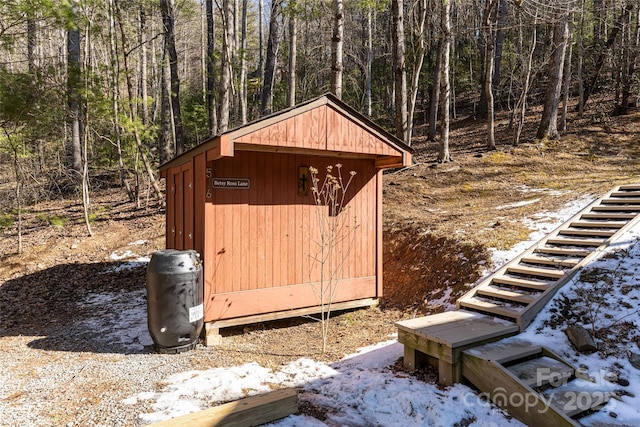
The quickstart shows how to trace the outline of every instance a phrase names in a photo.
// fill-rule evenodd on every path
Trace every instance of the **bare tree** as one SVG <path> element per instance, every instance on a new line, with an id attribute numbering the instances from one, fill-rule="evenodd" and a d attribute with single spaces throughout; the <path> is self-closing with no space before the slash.
<path id="1" fill-rule="evenodd" d="M 365 68 L 366 72 L 365 81 L 365 107 L 367 116 L 372 116 L 372 74 L 373 52 L 373 42 L 372 19 L 372 11 L 373 7 L 369 4 L 366 8 L 366 61 Z"/>
<path id="2" fill-rule="evenodd" d="M 273 86 L 275 82 L 275 76 L 277 57 L 281 36 L 281 28 L 280 24 L 281 14 L 281 0 L 272 0 L 270 18 L 269 33 L 267 45 L 264 79 L 261 97 L 261 105 L 260 110 L 262 116 L 271 114 L 272 110 L 273 90 Z"/>
<path id="3" fill-rule="evenodd" d="M 207 107 L 209 132 L 213 135 L 217 134 L 218 130 L 218 125 L 216 105 L 215 66 L 215 22 L 213 10 L 213 0 L 206 0 L 207 41 L 206 56 L 206 69 L 207 73 L 206 86 L 207 90 L 206 97 L 206 103 Z"/>
<path id="4" fill-rule="evenodd" d="M 221 75 L 219 85 L 219 97 L 218 132 L 223 133 L 227 131 L 229 127 L 230 117 L 231 92 L 232 88 L 232 54 L 233 26 L 231 21 L 233 17 L 233 5 L 232 0 L 223 0 L 221 14 L 223 27 L 221 65 Z"/>
<path id="5" fill-rule="evenodd" d="M 297 12 L 291 9 L 289 19 L 289 65 L 288 69 L 287 94 L 287 105 L 292 108 L 296 103 L 296 77 L 297 55 Z"/>
<path id="6" fill-rule="evenodd" d="M 563 11 L 554 27 L 553 36 L 553 45 L 552 56 L 549 62 L 547 70 L 548 78 L 547 87 L 545 93 L 544 108 L 537 134 L 537 138 L 541 139 L 546 138 L 554 139 L 558 137 L 557 117 L 562 86 L 562 81 L 566 47 L 569 33 L 568 12 Z"/>
<path id="7" fill-rule="evenodd" d="M 240 118 L 243 125 L 247 123 L 247 55 L 247 0 L 242 0 L 241 25 L 240 54 L 240 78 L 239 87 L 240 109 Z"/>
<path id="8" fill-rule="evenodd" d="M 585 88 L 585 92 L 583 96 L 583 105 L 586 104 L 596 85 L 600 72 L 605 61 L 607 52 L 611 49 L 615 41 L 630 13 L 634 7 L 634 1 L 627 1 L 624 6 L 620 15 L 612 27 L 603 50 L 600 53 L 596 60 L 592 77 Z"/>
<path id="9" fill-rule="evenodd" d="M 393 53 L 395 108 L 394 115 L 395 133 L 397 137 L 407 143 L 408 134 L 407 121 L 407 98 L 406 65 L 404 25 L 403 0 L 391 0 L 392 24 L 392 49 Z"/>
<path id="10" fill-rule="evenodd" d="M 342 97 L 343 63 L 343 47 L 344 27 L 343 0 L 333 0 L 333 33 L 331 47 L 331 92 L 335 94 L 340 100 Z"/>
<path id="11" fill-rule="evenodd" d="M 633 20 L 631 15 L 628 24 L 628 35 L 623 48 L 625 52 L 625 62 L 622 66 L 621 75 L 621 93 L 620 100 L 614 112 L 621 115 L 628 114 L 633 81 L 633 77 L 637 68 L 637 59 L 640 52 L 640 8 L 635 15 L 635 29 L 633 26 Z"/>
<path id="12" fill-rule="evenodd" d="M 414 21 L 412 26 L 416 45 L 414 54 L 415 58 L 413 63 L 412 72 L 410 94 L 408 102 L 407 123 L 407 132 L 406 141 L 410 144 L 412 138 L 415 112 L 416 108 L 417 98 L 420 82 L 420 77 L 426 52 L 426 42 L 425 38 L 426 28 L 426 21 L 428 10 L 427 0 L 419 0 L 414 3 Z"/>
<path id="13" fill-rule="evenodd" d="M 495 138 L 495 120 L 493 86 L 494 66 L 495 62 L 494 49 L 494 38 L 493 31 L 492 14 L 498 0 L 487 1 L 483 19 L 484 40 L 485 48 L 485 68 L 484 91 L 486 99 L 487 149 L 496 149 Z"/>
<path id="14" fill-rule="evenodd" d="M 534 22 L 532 28 L 533 33 L 530 48 L 527 55 L 521 54 L 521 65 L 523 70 L 522 85 L 522 90 L 513 112 L 512 121 L 516 121 L 516 126 L 514 132 L 514 145 L 519 144 L 525 120 L 527 105 L 527 98 L 529 90 L 531 77 L 531 73 L 533 62 L 533 57 L 537 43 L 537 11 L 534 15 Z M 519 45 L 523 46 L 523 26 L 519 25 Z"/>
<path id="15" fill-rule="evenodd" d="M 184 150 L 184 135 L 180 102 L 180 81 L 178 73 L 178 61 L 175 43 L 175 8 L 173 0 L 160 0 L 160 7 L 162 16 L 164 37 L 164 45 L 169 63 L 171 88 L 170 95 L 173 126 L 175 137 L 175 143 L 176 155 L 180 155 Z"/>
<path id="16" fill-rule="evenodd" d="M 429 141 L 435 141 L 437 134 L 438 112 L 440 104 L 440 91 L 442 72 L 442 41 L 440 40 L 437 45 L 436 64 L 433 71 L 433 82 L 430 95 L 429 116 L 428 123 L 429 121 L 428 138 Z"/>
<path id="17" fill-rule="evenodd" d="M 69 146 L 70 160 L 69 165 L 74 174 L 73 180 L 80 182 L 83 172 L 82 149 L 81 102 L 81 96 L 80 92 L 81 78 L 80 45 L 80 32 L 76 22 L 79 22 L 78 9 L 78 3 L 74 0 L 70 5 L 72 13 L 74 17 L 67 32 L 67 91 L 68 113 L 68 121 L 71 132 Z"/>
<path id="18" fill-rule="evenodd" d="M 563 94 L 561 116 L 559 127 L 559 131 L 566 131 L 567 125 L 568 105 L 571 87 L 572 67 L 573 45 L 572 41 L 573 31 L 573 12 L 570 12 L 568 19 L 568 38 L 565 59 L 563 88 L 562 92 Z"/>
<path id="19" fill-rule="evenodd" d="M 450 50 L 452 33 L 451 30 L 451 0 L 442 0 L 441 17 L 442 36 L 441 51 L 441 93 L 440 97 L 441 105 L 441 137 L 439 146 L 438 161 L 442 163 L 451 161 L 449 146 L 450 108 L 451 89 L 450 82 Z"/>

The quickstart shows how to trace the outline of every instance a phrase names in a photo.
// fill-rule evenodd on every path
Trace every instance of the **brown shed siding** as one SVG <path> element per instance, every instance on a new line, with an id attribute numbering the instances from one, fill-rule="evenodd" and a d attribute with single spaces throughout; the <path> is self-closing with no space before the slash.
<path id="1" fill-rule="evenodd" d="M 334 108 L 327 105 L 307 111 L 303 111 L 294 116 L 265 127 L 258 127 L 253 131 L 250 126 L 245 132 L 240 128 L 238 136 L 234 137 L 234 142 L 269 147 L 282 147 L 375 155 L 401 156 L 400 149 L 395 149 L 373 133 L 362 124 L 350 120 Z"/>
<path id="2" fill-rule="evenodd" d="M 346 180 L 351 170 L 357 171 L 348 193 L 349 198 L 344 215 L 348 215 L 351 225 L 348 240 L 341 240 L 335 250 L 346 258 L 337 279 L 372 278 L 366 297 L 376 297 L 376 215 L 375 200 L 377 185 L 377 173 L 373 160 L 360 161 L 300 155 L 271 153 L 237 152 L 235 156 L 210 163 L 213 178 L 250 178 L 251 189 L 212 189 L 210 179 L 207 184 L 212 197 L 207 200 L 205 211 L 205 244 L 203 251 L 205 262 L 205 283 L 208 290 L 205 311 L 205 321 L 211 321 L 229 317 L 229 312 L 235 317 L 273 311 L 273 303 L 269 296 L 284 298 L 281 292 L 266 293 L 261 296 L 262 308 L 257 313 L 255 307 L 249 309 L 244 300 L 259 297 L 242 295 L 243 292 L 287 286 L 291 287 L 287 292 L 290 299 L 295 297 L 296 308 L 316 305 L 319 301 L 308 291 L 290 286 L 319 282 L 321 266 L 311 258 L 319 251 L 316 209 L 326 215 L 327 207 L 316 208 L 311 192 L 306 196 L 298 196 L 298 167 L 311 165 L 319 169 L 321 179 L 328 165 L 342 162 Z M 352 300 L 348 290 L 343 290 L 344 298 Z M 353 227 L 354 217 L 358 218 L 357 227 Z"/>

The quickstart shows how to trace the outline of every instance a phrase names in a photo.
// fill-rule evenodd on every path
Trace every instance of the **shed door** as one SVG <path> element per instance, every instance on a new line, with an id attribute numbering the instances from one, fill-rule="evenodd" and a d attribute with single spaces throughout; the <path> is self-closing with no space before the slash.
<path id="1" fill-rule="evenodd" d="M 171 170 L 170 178 L 167 187 L 167 248 L 180 249 L 194 249 L 194 242 L 193 244 L 194 205 L 193 174 L 190 162 L 180 167 Z"/>

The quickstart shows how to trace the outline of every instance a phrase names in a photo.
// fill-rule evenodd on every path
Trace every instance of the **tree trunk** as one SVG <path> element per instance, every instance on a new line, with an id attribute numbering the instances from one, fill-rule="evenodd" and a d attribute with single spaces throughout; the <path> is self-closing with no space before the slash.
<path id="1" fill-rule="evenodd" d="M 534 55 L 537 43 L 537 13 L 536 13 L 533 26 L 533 34 L 530 49 L 525 62 L 523 59 L 524 78 L 523 76 L 523 87 L 522 92 L 514 110 L 514 117 L 517 117 L 517 121 L 514 138 L 514 146 L 519 144 L 525 120 L 527 104 L 527 97 L 529 89 L 531 77 L 531 73 L 533 62 L 533 55 Z M 522 26 L 520 26 L 520 36 L 522 39 Z"/>
<path id="2" fill-rule="evenodd" d="M 81 76 L 80 49 L 80 33 L 78 27 L 75 26 L 67 31 L 67 91 L 68 113 L 68 121 L 71 132 L 69 148 L 70 159 L 69 166 L 73 174 L 73 180 L 78 183 L 81 183 L 82 171 L 82 151 L 81 146 L 82 142 L 81 109 L 81 96 L 80 92 Z M 78 4 L 75 2 L 71 2 L 72 14 L 77 15 Z"/>
<path id="3" fill-rule="evenodd" d="M 177 53 L 175 45 L 175 30 L 174 7 L 173 0 L 161 0 L 160 5 L 162 17 L 165 45 L 165 49 L 168 55 L 171 83 L 171 92 L 170 94 L 173 124 L 175 135 L 176 156 L 184 153 L 184 138 L 180 102 L 180 80 L 178 74 L 178 62 Z"/>
<path id="4" fill-rule="evenodd" d="M 216 100 L 215 95 L 216 91 L 215 82 L 215 23 L 213 11 L 213 0 L 206 0 L 207 40 L 207 66 L 206 64 L 207 74 L 206 85 L 207 89 L 206 100 L 209 131 L 211 135 L 216 135 L 218 131 L 216 104 Z"/>
<path id="5" fill-rule="evenodd" d="M 418 22 L 416 34 L 417 40 L 416 56 L 413 68 L 407 118 L 407 140 L 410 145 L 413 132 L 414 116 L 416 107 L 418 90 L 419 90 L 420 75 L 422 70 L 426 48 L 425 47 L 425 37 L 427 10 L 427 0 L 420 0 L 419 5 L 420 6 Z"/>
<path id="6" fill-rule="evenodd" d="M 27 53 L 28 71 L 32 76 L 35 72 L 36 67 L 35 58 L 35 53 L 37 42 L 36 27 L 36 23 L 33 15 L 33 11 L 27 14 Z"/>
<path id="7" fill-rule="evenodd" d="M 579 88 L 578 89 L 579 94 L 578 107 L 578 113 L 581 118 L 584 110 L 584 74 L 583 70 L 584 54 L 584 38 L 583 36 L 584 28 L 585 0 L 582 0 L 580 12 L 578 35 L 577 45 L 578 49 L 578 53 L 577 76 Z"/>
<path id="8" fill-rule="evenodd" d="M 496 19 L 497 23 L 495 38 L 494 61 L 494 70 L 492 80 L 493 89 L 494 95 L 497 90 L 500 82 L 503 54 L 504 41 L 507 31 L 509 7 L 509 3 L 508 0 L 499 0 Z"/>
<path id="9" fill-rule="evenodd" d="M 392 24 L 392 44 L 394 71 L 394 85 L 395 103 L 394 115 L 395 133 L 397 137 L 407 143 L 411 142 L 406 140 L 408 136 L 407 127 L 407 91 L 406 76 L 404 24 L 403 9 L 403 0 L 391 0 Z"/>
<path id="10" fill-rule="evenodd" d="M 572 66 L 573 45 L 572 41 L 573 33 L 573 12 L 570 12 L 568 19 L 568 36 L 565 60 L 564 71 L 563 94 L 562 108 L 559 129 L 561 131 L 566 131 L 567 127 L 568 104 L 570 95 L 571 88 Z"/>
<path id="11" fill-rule="evenodd" d="M 287 96 L 287 105 L 292 108 L 296 103 L 296 77 L 297 55 L 297 19 L 296 12 L 292 11 L 289 20 L 289 64 L 287 89 L 288 87 Z"/>
<path id="12" fill-rule="evenodd" d="M 565 12 L 554 27 L 553 36 L 553 44 L 554 48 L 547 72 L 549 80 L 545 94 L 544 108 L 540 124 L 537 133 L 537 138 L 542 139 L 547 138 L 555 140 L 558 136 L 557 118 L 562 85 L 563 69 L 567 42 L 569 30 L 568 17 L 568 13 Z"/>
<path id="13" fill-rule="evenodd" d="M 583 98 L 583 105 L 586 104 L 595 87 L 600 72 L 606 58 L 606 53 L 611 49 L 623 25 L 634 6 L 632 2 L 628 1 L 625 5 L 621 14 L 614 24 L 604 47 L 600 53 L 595 64 L 593 74 L 590 81 L 586 86 Z"/>
<path id="14" fill-rule="evenodd" d="M 175 135 L 173 129 L 171 102 L 170 93 L 170 80 L 166 56 L 166 52 L 163 52 L 160 69 L 160 129 L 158 137 L 159 160 L 161 165 L 168 161 L 173 157 L 175 144 Z"/>
<path id="15" fill-rule="evenodd" d="M 451 0 L 443 0 L 442 9 L 442 31 L 443 37 L 441 51 L 441 96 L 441 137 L 439 146 L 438 161 L 442 163 L 451 161 L 449 149 L 450 105 L 450 56 L 451 34 L 451 23 L 450 18 Z"/>
<path id="16" fill-rule="evenodd" d="M 261 97 L 261 103 L 260 112 L 261 116 L 270 115 L 272 111 L 273 86 L 275 82 L 275 76 L 277 57 L 280 41 L 280 26 L 281 4 L 281 0 L 273 0 L 271 7 L 269 31 L 266 56 L 265 72 Z"/>
<path id="17" fill-rule="evenodd" d="M 331 48 L 331 92 L 336 95 L 337 98 L 342 99 L 343 62 L 343 41 L 344 27 L 343 4 L 342 0 L 333 0 L 333 32 Z"/>
<path id="18" fill-rule="evenodd" d="M 485 54 L 485 60 L 486 64 L 485 69 L 484 91 L 486 100 L 487 145 L 487 148 L 491 150 L 496 149 L 495 140 L 495 122 L 494 101 L 493 90 L 494 62 L 495 60 L 492 17 L 493 10 L 498 0 L 492 0 L 491 2 L 487 2 L 484 17 L 483 28 L 484 26 Z"/>
<path id="19" fill-rule="evenodd" d="M 222 46 L 221 76 L 219 88 L 220 110 L 218 115 L 219 121 L 219 133 L 223 133 L 227 131 L 229 127 L 230 113 L 231 84 L 232 73 L 231 53 L 233 33 L 231 20 L 233 12 L 233 5 L 232 0 L 222 0 L 223 10 L 221 10 L 222 24 L 223 29 Z"/>
<path id="20" fill-rule="evenodd" d="M 372 117 L 372 73 L 373 51 L 372 21 L 372 5 L 367 5 L 366 38 L 366 65 L 365 88 L 365 104 L 366 112 L 368 117 Z"/>
<path id="21" fill-rule="evenodd" d="M 640 9 L 635 17 L 636 21 L 636 26 L 634 31 L 633 29 L 631 19 L 629 23 L 629 34 L 630 38 L 627 49 L 628 51 L 628 61 L 626 69 L 623 72 L 622 91 L 620 101 L 616 107 L 615 114 L 626 115 L 629 111 L 630 98 L 632 90 L 633 77 L 636 69 L 637 59 L 640 49 Z"/>
<path id="22" fill-rule="evenodd" d="M 242 0 L 241 32 L 240 61 L 240 72 L 239 93 L 241 124 L 244 125 L 248 122 L 247 113 L 247 84 L 246 80 L 247 76 L 247 62 L 246 58 L 247 42 L 247 0 Z"/>
<path id="23" fill-rule="evenodd" d="M 442 70 L 442 40 L 438 44 L 438 53 L 436 61 L 436 65 L 433 72 L 433 82 L 430 95 L 429 121 L 428 140 L 431 141 L 435 141 L 437 134 L 438 112 L 440 102 L 440 98 Z"/>
<path id="24" fill-rule="evenodd" d="M 258 0 L 258 36 L 259 40 L 258 65 L 258 75 L 261 80 L 264 76 L 264 14 L 264 0 Z"/>
<path id="25" fill-rule="evenodd" d="M 139 35 L 140 55 L 140 89 L 141 87 L 140 96 L 141 96 L 140 107 L 142 114 L 142 121 L 145 126 L 149 125 L 149 115 L 147 102 L 148 100 L 148 86 L 147 45 L 144 39 L 147 30 L 146 15 L 146 11 L 144 10 L 144 6 L 140 5 L 140 31 Z"/>

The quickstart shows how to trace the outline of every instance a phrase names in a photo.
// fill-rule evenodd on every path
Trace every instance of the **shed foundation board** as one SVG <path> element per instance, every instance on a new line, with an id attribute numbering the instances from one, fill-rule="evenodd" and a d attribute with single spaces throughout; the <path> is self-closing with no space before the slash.
<path id="1" fill-rule="evenodd" d="M 305 308 L 255 315 L 241 317 L 205 323 L 205 346 L 212 346 L 219 345 L 221 341 L 220 329 L 236 326 L 271 321 L 317 314 L 322 311 L 319 306 Z M 338 303 L 333 303 L 331 307 L 331 312 L 334 313 L 338 311 L 377 306 L 380 301 L 376 298 L 367 298 L 357 300 Z"/>

